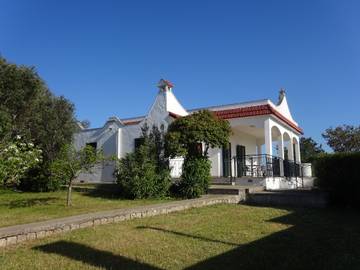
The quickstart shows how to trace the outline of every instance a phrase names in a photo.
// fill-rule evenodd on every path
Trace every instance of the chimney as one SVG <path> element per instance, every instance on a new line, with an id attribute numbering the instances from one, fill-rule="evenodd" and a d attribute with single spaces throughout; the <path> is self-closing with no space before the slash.
<path id="1" fill-rule="evenodd" d="M 162 79 L 161 78 L 158 84 L 158 89 L 159 87 L 160 91 L 165 91 L 163 92 L 170 91 L 171 91 L 174 86 L 170 81 Z"/>
<path id="2" fill-rule="evenodd" d="M 281 88 L 279 92 L 278 102 L 277 105 L 280 105 L 282 102 L 285 96 L 285 89 L 283 88 Z"/>

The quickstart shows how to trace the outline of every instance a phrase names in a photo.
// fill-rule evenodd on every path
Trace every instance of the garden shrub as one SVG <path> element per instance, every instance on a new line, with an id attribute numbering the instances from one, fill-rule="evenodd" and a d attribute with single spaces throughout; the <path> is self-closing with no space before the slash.
<path id="1" fill-rule="evenodd" d="M 25 177 L 21 179 L 19 184 L 17 187 L 19 190 L 35 192 L 46 192 L 60 190 L 60 189 L 65 183 L 65 181 L 58 179 L 54 179 L 49 176 L 44 174 L 44 171 L 40 168 L 36 168 L 29 170 L 29 171 Z"/>
<path id="2" fill-rule="evenodd" d="M 152 131 L 148 135 L 148 127 L 144 125 L 143 129 L 142 142 L 133 153 L 129 153 L 123 158 L 118 161 L 118 165 L 115 174 L 121 191 L 124 196 L 132 199 L 155 198 L 160 198 L 168 195 L 171 181 L 169 165 L 163 154 L 163 132 L 160 132 L 157 127 L 153 127 Z"/>
<path id="3" fill-rule="evenodd" d="M 179 187 L 180 195 L 187 198 L 194 198 L 199 197 L 207 192 L 211 177 L 210 172 L 211 164 L 207 157 L 198 156 L 196 157 L 189 157 L 184 160 L 183 168 L 183 172 L 181 178 L 180 186 Z"/>
<path id="4" fill-rule="evenodd" d="M 335 205 L 346 206 L 360 207 L 360 152 L 355 153 L 344 153 L 324 154 L 317 157 L 314 162 L 315 174 L 317 178 L 317 183 L 319 187 L 328 191 L 330 196 L 330 202 Z"/>
<path id="5" fill-rule="evenodd" d="M 0 143 L 0 184 L 5 186 L 10 185 L 17 185 L 22 177 L 32 168 L 36 167 L 40 163 L 42 159 L 42 152 L 39 148 L 35 147 L 33 143 L 24 141 L 20 136 L 16 136 L 15 140 L 5 143 Z"/>

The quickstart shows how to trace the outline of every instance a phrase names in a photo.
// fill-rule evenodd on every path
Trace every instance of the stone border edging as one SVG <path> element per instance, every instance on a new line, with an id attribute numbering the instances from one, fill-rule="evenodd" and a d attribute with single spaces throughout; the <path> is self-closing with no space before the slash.
<path id="1" fill-rule="evenodd" d="M 233 195 L 207 195 L 201 198 L 149 205 L 130 208 L 118 209 L 79 215 L 39 222 L 12 226 L 0 228 L 0 248 L 20 243 L 26 241 L 43 238 L 55 234 L 71 231 L 82 228 L 90 227 L 98 225 L 124 221 L 136 218 L 140 218 L 147 217 L 190 209 L 223 203 L 236 204 L 245 199 L 243 196 Z"/>

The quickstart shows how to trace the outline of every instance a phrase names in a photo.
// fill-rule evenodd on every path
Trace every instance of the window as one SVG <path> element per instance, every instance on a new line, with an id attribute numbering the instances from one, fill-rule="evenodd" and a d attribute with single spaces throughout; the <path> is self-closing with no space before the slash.
<path id="1" fill-rule="evenodd" d="M 97 149 L 97 142 L 93 142 L 89 143 L 86 143 L 86 147 L 87 147 L 91 148 L 92 152 L 91 150 L 92 154 L 88 153 L 91 151 L 87 152 L 86 151 L 86 155 L 89 160 L 94 154 L 95 156 Z"/>
<path id="2" fill-rule="evenodd" d="M 86 146 L 89 146 L 93 148 L 95 152 L 97 149 L 97 142 L 92 142 L 90 143 L 86 143 Z"/>
<path id="3" fill-rule="evenodd" d="M 193 143 L 195 144 L 191 145 L 189 151 L 192 156 L 201 156 L 203 154 L 202 143 Z"/>
<path id="4" fill-rule="evenodd" d="M 145 140 L 145 138 L 135 138 L 134 142 L 135 146 L 135 150 L 139 148 L 140 146 L 144 144 Z"/>
<path id="5" fill-rule="evenodd" d="M 231 172 L 231 144 L 230 142 L 226 148 L 225 145 L 222 149 L 222 153 L 223 169 L 223 177 L 229 177 L 232 175 Z"/>

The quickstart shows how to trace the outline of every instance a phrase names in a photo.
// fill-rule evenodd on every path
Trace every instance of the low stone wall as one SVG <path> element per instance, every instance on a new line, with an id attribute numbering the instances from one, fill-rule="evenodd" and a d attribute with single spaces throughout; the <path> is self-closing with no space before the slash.
<path id="1" fill-rule="evenodd" d="M 160 204 L 123 209 L 112 210 L 67 217 L 41 222 L 19 225 L 8 227 L 0 228 L 0 248 L 30 240 L 39 239 L 56 234 L 67 232 L 82 228 L 90 227 L 98 225 L 124 221 L 136 218 L 141 218 L 181 211 L 186 209 L 202 207 L 216 204 L 225 203 L 236 204 L 243 200 L 240 196 L 232 195 L 207 195 L 201 198 L 189 200 L 178 201 Z"/>

